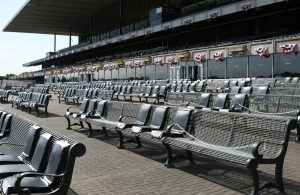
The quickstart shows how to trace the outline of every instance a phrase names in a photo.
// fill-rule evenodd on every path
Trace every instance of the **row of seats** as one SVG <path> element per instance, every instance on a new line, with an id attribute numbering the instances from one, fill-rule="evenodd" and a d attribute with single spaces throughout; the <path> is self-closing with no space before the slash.
<path id="1" fill-rule="evenodd" d="M 38 116 L 41 114 L 39 110 L 39 108 L 44 108 L 44 112 L 47 117 L 48 115 L 48 106 L 51 95 L 41 93 L 31 92 L 21 92 L 20 91 L 19 96 L 12 100 L 12 107 L 20 108 L 23 110 L 28 109 L 28 110 L 30 114 L 33 110 L 34 111 L 36 112 L 36 116 Z"/>
<path id="2" fill-rule="evenodd" d="M 96 88 L 78 89 L 71 88 L 67 88 L 65 91 L 57 96 L 60 104 L 63 100 L 66 104 L 69 104 L 71 100 L 72 101 L 74 105 L 75 104 L 79 105 L 82 101 L 83 99 L 88 98 L 106 99 L 108 100 L 112 99 L 114 92 L 113 90 L 100 89 Z"/>
<path id="3" fill-rule="evenodd" d="M 25 91 L 30 92 L 37 92 L 38 93 L 49 94 L 49 86 L 33 86 L 35 87 L 31 87 L 27 90 Z"/>
<path id="4" fill-rule="evenodd" d="M 1 137 L 2 143 L 0 146 L 0 151 L 4 153 L 0 157 L 0 193 L 5 195 L 16 194 L 67 194 L 71 181 L 75 161 L 76 157 L 83 156 L 86 150 L 84 145 L 67 138 L 59 134 L 52 130 L 39 126 L 28 120 L 18 116 L 1 111 L 0 114 L 0 127 L 9 132 L 5 138 Z"/>
<path id="5" fill-rule="evenodd" d="M 11 94 L 11 91 L 9 90 L 0 89 L 0 102 L 8 102 L 9 95 Z"/>
<path id="6" fill-rule="evenodd" d="M 187 156 L 190 161 L 193 161 L 193 153 L 198 153 L 202 155 L 223 161 L 230 162 L 234 165 L 245 167 L 251 174 L 253 182 L 252 194 L 258 194 L 259 188 L 259 178 L 257 175 L 257 170 L 258 164 L 276 164 L 276 176 L 279 186 L 279 190 L 283 193 L 282 170 L 283 162 L 287 147 L 288 137 L 286 136 L 295 126 L 296 121 L 289 118 L 281 117 L 282 118 L 263 115 L 225 112 L 218 112 L 211 110 L 184 107 L 170 106 L 164 106 L 145 104 L 140 104 L 125 102 L 86 100 L 81 106 L 79 112 L 75 112 L 68 109 L 64 116 L 68 122 L 68 129 L 79 122 L 83 129 L 85 122 L 88 126 L 89 130 L 89 136 L 93 136 L 95 132 L 91 126 L 100 126 L 105 134 L 110 130 L 117 132 L 119 139 L 118 148 L 124 148 L 125 138 L 133 139 L 141 148 L 142 144 L 141 141 L 151 142 L 157 144 L 161 144 L 165 147 L 167 155 L 166 166 L 172 166 L 173 160 L 173 155 L 172 146 L 187 151 Z M 76 121 L 72 125 L 71 121 Z"/>

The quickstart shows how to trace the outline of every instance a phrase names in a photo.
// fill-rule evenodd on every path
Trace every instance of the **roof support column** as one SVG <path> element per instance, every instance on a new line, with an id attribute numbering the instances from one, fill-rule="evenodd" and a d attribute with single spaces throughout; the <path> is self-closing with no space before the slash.
<path id="1" fill-rule="evenodd" d="M 69 48 L 71 48 L 71 44 L 72 38 L 71 40 L 72 34 L 72 26 L 70 24 L 69 35 Z"/>
<path id="2" fill-rule="evenodd" d="M 54 34 L 54 52 L 56 52 L 56 34 Z"/>
<path id="3" fill-rule="evenodd" d="M 123 34 L 123 29 L 122 31 L 123 23 L 123 19 L 122 21 L 123 15 L 123 1 L 121 0 L 119 0 L 119 30 L 120 34 Z"/>
<path id="4" fill-rule="evenodd" d="M 92 36 L 93 25 L 92 24 L 93 21 L 92 20 L 92 14 L 90 17 L 90 43 L 94 42 L 93 41 Z"/>

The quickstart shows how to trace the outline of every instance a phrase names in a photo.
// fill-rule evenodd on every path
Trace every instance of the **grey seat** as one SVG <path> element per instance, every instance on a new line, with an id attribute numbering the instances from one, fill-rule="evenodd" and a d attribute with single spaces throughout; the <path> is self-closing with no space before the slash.
<path id="1" fill-rule="evenodd" d="M 128 129 L 133 127 L 134 126 L 145 126 L 149 120 L 152 108 L 153 107 L 149 104 L 142 104 L 139 109 L 138 113 L 135 119 L 133 120 L 127 120 L 128 116 L 121 116 L 119 120 L 119 122 L 115 128 L 119 136 L 119 141 L 118 148 L 123 148 L 124 141 L 123 140 L 123 134 L 128 135 L 132 135 L 132 132 L 130 131 L 126 131 L 125 129 L 129 130 Z"/>
<path id="2" fill-rule="evenodd" d="M 0 178 L 2 179 L 19 173 L 35 171 L 40 172 L 44 171 L 46 162 L 47 152 L 49 149 L 51 142 L 53 136 L 52 135 L 48 133 L 43 133 L 45 134 L 41 135 L 38 141 L 34 151 L 30 165 L 28 164 L 18 164 L 0 165 Z"/>
<path id="3" fill-rule="evenodd" d="M 3 180 L 3 192 L 6 194 L 10 194 L 19 193 L 23 189 L 29 190 L 31 194 L 32 193 L 45 193 L 50 192 L 54 189 L 58 187 L 60 183 L 60 179 L 59 174 L 64 173 L 66 167 L 70 145 L 68 142 L 62 140 L 56 141 L 53 145 L 47 165 L 46 170 L 42 173 L 34 172 L 28 173 L 24 173 L 19 177 L 11 177 Z"/>
<path id="4" fill-rule="evenodd" d="M 252 94 L 253 90 L 254 89 L 250 86 L 246 87 L 243 87 L 241 93 L 243 94 L 247 94 L 248 95 Z"/>
<path id="5" fill-rule="evenodd" d="M 211 98 L 211 94 L 209 93 L 202 93 L 198 100 L 198 104 L 197 108 L 207 108 L 209 107 L 209 103 Z"/>
<path id="6" fill-rule="evenodd" d="M 237 94 L 233 97 L 232 102 L 230 107 L 230 111 L 235 112 L 241 112 L 245 110 L 245 107 L 249 107 L 249 102 L 248 95 L 244 94 Z"/>
<path id="7" fill-rule="evenodd" d="M 1 124 L 0 131 L 0 138 L 3 138 L 9 135 L 10 131 L 10 129 L 12 118 L 12 114 L 5 114 L 3 113 L 0 120 L 0 126 Z"/>
<path id="8" fill-rule="evenodd" d="M 150 124 L 146 126 L 133 126 L 132 129 L 133 132 L 136 133 L 147 131 L 156 130 L 162 130 L 165 124 L 167 115 L 168 113 L 169 107 L 161 106 L 158 107 L 157 106 L 152 115 Z"/>
<path id="9" fill-rule="evenodd" d="M 9 164 L 23 164 L 23 161 L 20 159 L 26 158 L 30 160 L 32 157 L 39 135 L 41 129 L 39 126 L 33 125 L 35 126 L 30 127 L 29 132 L 28 130 L 27 140 L 24 146 L 24 149 L 21 155 L 20 156 L 6 155 L 0 155 L 0 165 Z M 9 144 L 8 142 L 7 144 Z"/>
<path id="10" fill-rule="evenodd" d="M 231 89 L 230 93 L 235 94 L 236 94 L 240 93 L 241 89 L 241 87 L 239 86 L 233 86 Z"/>

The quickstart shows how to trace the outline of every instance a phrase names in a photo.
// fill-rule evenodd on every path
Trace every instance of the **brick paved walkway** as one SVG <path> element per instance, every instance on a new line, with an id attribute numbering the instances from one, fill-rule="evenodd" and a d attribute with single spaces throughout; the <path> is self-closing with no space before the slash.
<path id="1" fill-rule="evenodd" d="M 51 115 L 47 118 L 40 118 L 22 111 L 12 108 L 10 104 L 2 104 L 1 107 L 43 124 L 71 138 L 79 141 L 85 144 L 87 148 L 87 152 L 84 157 L 77 159 L 70 191 L 69 194 L 78 194 L 82 195 L 93 194 L 155 194 L 159 195 L 168 194 L 172 195 L 207 194 L 249 194 L 251 187 L 251 181 L 245 170 L 234 167 L 199 156 L 195 157 L 195 165 L 190 165 L 187 161 L 178 159 L 175 163 L 175 168 L 165 168 L 163 164 L 166 156 L 164 152 L 164 148 L 152 144 L 142 143 L 144 147 L 140 148 L 136 148 L 135 144 L 125 144 L 126 149 L 120 150 L 115 147 L 118 140 L 115 133 L 109 131 L 109 136 L 106 137 L 100 134 L 91 139 L 86 136 L 87 131 L 78 127 L 73 128 L 77 131 L 70 130 L 66 130 L 66 121 L 63 116 L 68 106 L 63 103 L 59 104 L 57 98 L 53 97 L 50 102 L 49 111 Z M 300 194 L 300 144 L 296 144 L 292 136 L 288 149 L 287 155 L 284 166 L 284 180 L 287 194 Z M 261 177 L 269 180 L 273 180 L 274 170 L 274 166 L 259 166 Z M 265 189 L 260 194 L 275 194 L 279 191 L 275 189 Z"/>

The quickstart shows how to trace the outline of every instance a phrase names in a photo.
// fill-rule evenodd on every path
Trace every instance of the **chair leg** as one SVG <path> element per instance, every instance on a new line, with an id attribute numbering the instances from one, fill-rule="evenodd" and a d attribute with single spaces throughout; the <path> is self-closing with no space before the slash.
<path id="1" fill-rule="evenodd" d="M 296 142 L 299 143 L 300 143 L 300 124 L 297 124 L 297 131 Z"/>
<path id="2" fill-rule="evenodd" d="M 251 193 L 249 194 L 252 195 L 258 195 L 259 187 L 259 180 L 258 176 L 257 167 L 258 166 L 256 162 L 253 161 L 249 162 L 249 163 L 247 167 L 249 172 L 252 179 L 253 184 Z"/>
<path id="3" fill-rule="evenodd" d="M 69 118 L 67 117 L 65 117 L 67 121 L 68 125 L 66 129 L 69 130 L 71 130 L 71 122 Z"/>
<path id="4" fill-rule="evenodd" d="M 45 109 L 45 113 L 48 118 L 48 110 L 46 105 Z"/>
<path id="5" fill-rule="evenodd" d="M 117 131 L 119 138 L 119 144 L 117 146 L 118 149 L 123 149 L 124 147 L 124 143 L 123 134 L 119 131 Z"/>
<path id="6" fill-rule="evenodd" d="M 79 121 L 81 128 L 84 128 L 84 125 L 82 121 Z"/>
<path id="7" fill-rule="evenodd" d="M 86 123 L 88 126 L 89 130 L 88 137 L 93 137 L 93 131 L 92 127 L 90 123 L 86 122 Z"/>
<path id="8" fill-rule="evenodd" d="M 135 136 L 136 144 L 137 142 L 138 147 L 141 147 L 142 146 L 140 138 L 137 136 Z"/>
<path id="9" fill-rule="evenodd" d="M 278 161 L 276 162 L 275 173 L 275 177 L 276 183 L 278 190 L 282 193 L 284 193 L 284 187 L 282 175 L 283 167 L 283 160 Z"/>
<path id="10" fill-rule="evenodd" d="M 103 132 L 105 136 L 109 136 L 108 135 L 106 127 L 102 127 Z"/>
<path id="11" fill-rule="evenodd" d="M 169 144 L 163 143 L 163 144 L 165 147 L 167 151 L 167 159 L 165 163 L 165 165 L 168 169 L 169 168 L 173 166 L 173 162 L 171 161 L 173 161 L 173 157 L 172 150 Z"/>
<path id="12" fill-rule="evenodd" d="M 194 164 L 194 161 L 192 152 L 188 150 L 186 150 L 187 156 L 187 158 L 191 164 Z"/>

